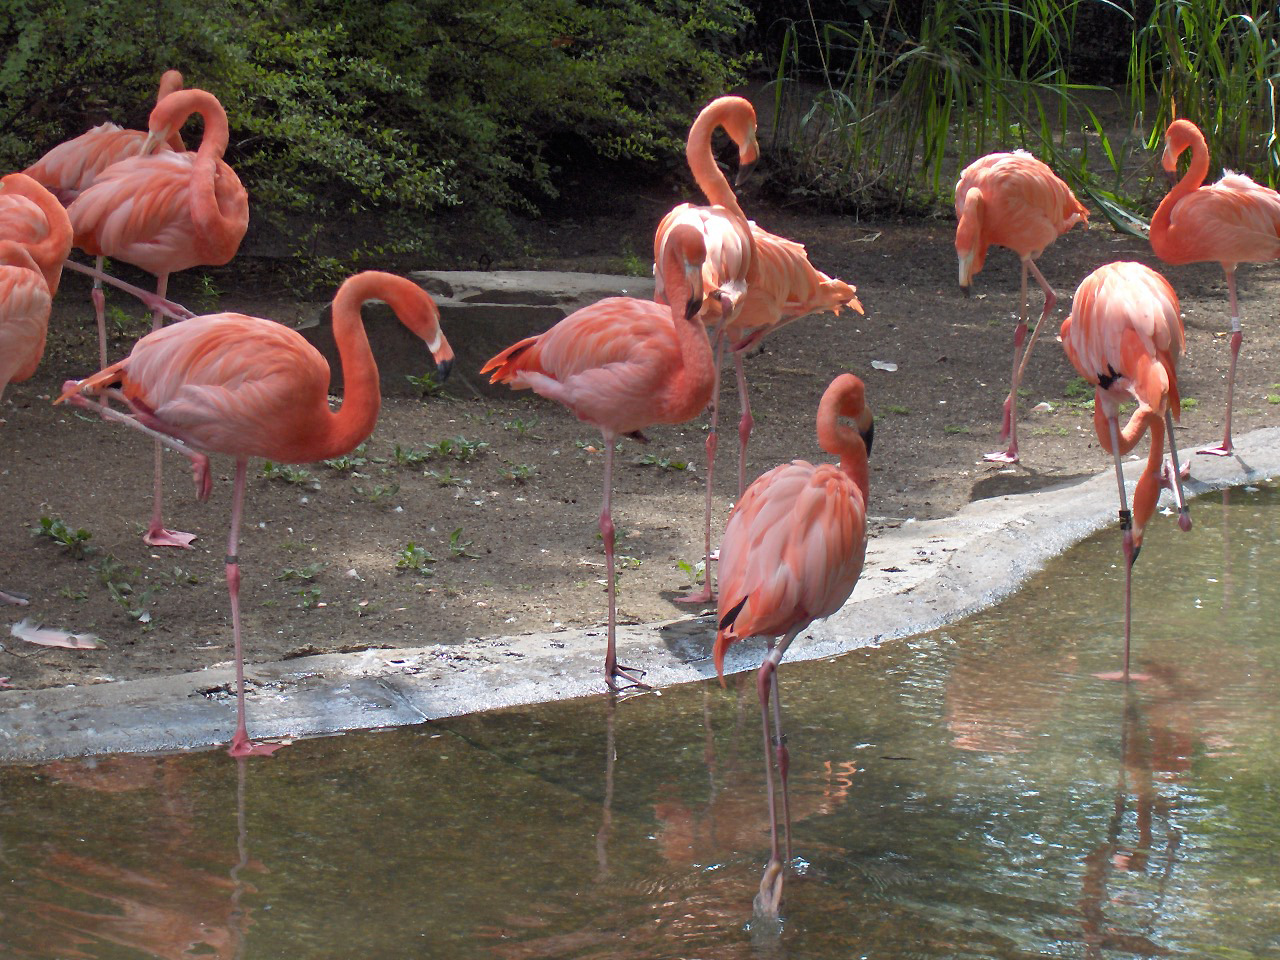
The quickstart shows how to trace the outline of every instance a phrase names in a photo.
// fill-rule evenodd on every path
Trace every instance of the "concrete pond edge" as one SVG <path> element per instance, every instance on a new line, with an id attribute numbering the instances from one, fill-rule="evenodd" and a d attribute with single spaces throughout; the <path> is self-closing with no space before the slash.
<path id="1" fill-rule="evenodd" d="M 405 725 L 498 708 L 603 694 L 604 626 L 597 628 L 468 640 L 463 643 L 314 656 L 247 666 L 250 732 L 258 739 L 299 738 Z M 1049 559 L 1113 521 L 1117 510 L 1113 469 L 1072 485 L 973 502 L 951 517 L 917 522 L 906 519 L 873 535 L 863 575 L 849 602 L 831 618 L 813 625 L 788 651 L 788 662 L 824 658 L 931 630 L 994 604 L 1017 589 Z M 70 687 L 0 692 L 0 763 L 31 763 L 65 757 L 200 749 L 228 743 L 235 726 L 234 670 L 230 665 L 167 677 Z M 712 678 L 713 616 L 618 627 L 619 660 L 646 669 L 646 679 L 655 689 Z M 1280 428 L 1267 428 L 1238 439 L 1235 457 L 1195 457 L 1189 496 L 1268 479 L 1280 471 Z M 734 646 L 726 658 L 726 673 L 751 669 L 760 663 L 764 641 L 753 640 Z M 1125 476 L 1132 487 L 1143 464 L 1131 459 Z"/>

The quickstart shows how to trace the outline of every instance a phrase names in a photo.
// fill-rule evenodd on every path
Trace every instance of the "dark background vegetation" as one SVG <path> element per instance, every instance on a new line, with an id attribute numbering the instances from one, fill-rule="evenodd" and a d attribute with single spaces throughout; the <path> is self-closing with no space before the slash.
<path id="1" fill-rule="evenodd" d="M 958 169 L 980 152 L 1022 145 L 1048 160 L 1120 226 L 1132 229 L 1151 170 L 1133 172 L 1134 151 L 1151 151 L 1175 109 L 1204 126 L 1217 159 L 1273 184 L 1278 165 L 1273 103 L 1278 56 L 1275 7 L 1260 2 L 1077 0 L 658 0 L 391 0 L 145 0 L 11 0 L 0 9 L 0 166 L 18 170 L 56 143 L 105 120 L 144 127 L 160 72 L 173 66 L 223 100 L 233 130 L 227 158 L 250 189 L 254 213 L 247 250 L 270 248 L 295 268 L 295 276 L 328 284 L 353 267 L 405 257 L 447 265 L 520 243 L 512 224 L 570 205 L 596 182 L 604 195 L 632 184 L 686 181 L 680 149 L 691 118 L 710 97 L 748 84 L 767 113 L 768 188 L 782 199 L 863 214 L 943 212 Z M 1119 140 L 1098 120 L 1099 96 L 1122 103 L 1134 118 L 1129 134 Z"/>

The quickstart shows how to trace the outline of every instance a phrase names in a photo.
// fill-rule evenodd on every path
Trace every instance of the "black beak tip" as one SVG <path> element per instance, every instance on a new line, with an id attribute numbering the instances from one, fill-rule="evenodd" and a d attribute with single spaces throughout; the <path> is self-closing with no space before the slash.
<path id="1" fill-rule="evenodd" d="M 866 431 L 861 434 L 865 447 L 867 456 L 870 457 L 873 445 L 874 431 L 874 421 Z"/>
<path id="2" fill-rule="evenodd" d="M 441 382 L 447 379 L 453 367 L 454 363 L 454 359 L 449 359 L 438 362 L 436 370 L 438 378 Z"/>
<path id="3" fill-rule="evenodd" d="M 960 288 L 963 295 L 967 300 L 970 296 L 971 287 L 963 284 Z"/>
<path id="4" fill-rule="evenodd" d="M 691 320 L 697 316 L 701 309 L 703 301 L 701 297 L 695 296 L 687 302 L 685 312 L 685 320 Z"/>
<path id="5" fill-rule="evenodd" d="M 735 187 L 741 187 L 749 178 L 755 166 L 755 162 L 742 165 L 739 167 L 735 176 Z"/>

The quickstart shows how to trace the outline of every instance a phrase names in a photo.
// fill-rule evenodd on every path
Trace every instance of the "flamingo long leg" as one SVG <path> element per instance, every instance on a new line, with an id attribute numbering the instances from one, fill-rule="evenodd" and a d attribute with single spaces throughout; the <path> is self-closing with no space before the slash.
<path id="1" fill-rule="evenodd" d="M 1021 283 L 1022 300 L 1019 325 L 1015 328 L 1013 365 L 1010 391 L 1003 408 L 1001 440 L 1008 439 L 1010 444 L 1006 450 L 985 455 L 984 459 L 993 462 L 1017 462 L 1019 458 L 1017 438 L 1017 412 L 1018 392 L 1029 358 L 1046 320 L 1056 304 L 1057 296 L 1034 262 L 1028 258 L 1023 260 Z M 1029 339 L 1025 339 L 1027 332 L 1027 313 L 1029 305 L 1028 273 L 1032 274 L 1046 297 L 1041 315 L 1032 331 Z"/>
<path id="2" fill-rule="evenodd" d="M 142 538 L 148 546 L 163 546 L 187 549 L 191 549 L 191 543 L 195 538 L 195 534 L 165 528 L 162 517 L 163 501 L 163 453 L 161 445 L 157 443 L 154 448 L 153 512 L 148 529 Z M 163 300 L 167 289 L 168 273 L 158 274 L 156 297 Z M 152 331 L 160 329 L 163 324 L 163 312 L 157 304 L 153 312 Z"/>
<path id="3" fill-rule="evenodd" d="M 157 296 L 153 293 L 134 286 L 92 267 L 68 259 L 63 264 L 64 268 L 87 275 L 97 281 L 104 282 L 132 295 L 140 300 L 151 310 L 159 309 L 165 316 L 175 320 L 189 319 L 195 315 L 192 311 L 182 305 Z"/>
<path id="4" fill-rule="evenodd" d="M 721 366 L 726 335 L 723 323 L 717 335 L 714 361 L 715 371 L 711 404 L 711 412 L 708 435 L 705 442 L 706 456 L 706 479 L 704 521 L 705 547 L 704 556 L 704 584 L 701 590 L 695 588 L 689 593 L 676 599 L 677 603 L 705 604 L 711 602 L 714 597 L 712 577 L 711 521 L 713 502 L 713 485 L 714 463 L 718 440 L 717 430 L 719 410 L 719 397 L 721 381 Z"/>
<path id="5" fill-rule="evenodd" d="M 780 907 L 786 863 L 790 861 L 790 826 L 786 801 L 786 769 L 789 758 L 781 741 L 780 718 L 780 705 L 775 692 L 777 667 L 791 642 L 807 624 L 802 624 L 793 628 L 775 645 L 770 648 L 757 675 L 757 690 L 760 704 L 766 777 L 766 785 L 771 835 L 771 856 L 762 878 L 759 893 L 755 899 L 755 910 L 757 914 L 776 918 Z M 779 847 L 777 827 L 777 805 L 773 774 L 775 757 L 778 763 L 783 785 L 785 826 L 787 837 L 787 862 L 782 859 Z M 771 700 L 775 716 L 775 736 L 770 733 L 770 712 Z"/>
<path id="6" fill-rule="evenodd" d="M 616 580 L 614 564 L 615 527 L 611 515 L 612 478 L 614 449 L 617 439 L 616 435 L 605 431 L 603 435 L 605 447 L 603 504 L 599 520 L 599 528 L 605 549 L 608 604 L 607 649 L 605 665 L 606 682 L 612 692 L 632 687 L 648 689 L 639 679 L 645 671 L 619 664 L 616 657 Z M 615 677 L 622 677 L 629 683 L 620 689 Z"/>
<path id="7" fill-rule="evenodd" d="M 262 744 L 251 741 L 247 735 L 244 674 L 239 596 L 239 590 L 241 578 L 238 560 L 238 541 L 247 472 L 247 458 L 237 458 L 234 485 L 232 513 L 225 566 L 226 578 L 230 599 L 236 667 L 237 699 L 237 728 L 227 752 L 232 756 L 270 755 L 284 744 Z"/>
<path id="8" fill-rule="evenodd" d="M 0 604 L 24 606 L 29 605 L 29 598 L 22 595 L 11 593 L 0 589 Z"/>
<path id="9" fill-rule="evenodd" d="M 1225 270 L 1228 287 L 1232 329 L 1230 344 L 1231 355 L 1229 365 L 1224 433 L 1224 439 L 1220 445 L 1203 448 L 1196 452 L 1207 455 L 1224 456 L 1231 455 L 1234 451 L 1231 435 L 1231 426 L 1233 406 L 1234 382 L 1238 357 L 1243 338 L 1241 319 L 1239 313 L 1235 282 L 1235 270 Z"/>
<path id="10" fill-rule="evenodd" d="M 1120 433 L 1117 413 L 1113 409 L 1108 411 L 1107 417 L 1110 431 L 1113 457 L 1116 471 L 1120 506 L 1119 514 L 1122 532 L 1122 550 L 1124 558 L 1125 576 L 1124 599 L 1124 646 L 1122 679 L 1127 683 L 1130 678 L 1131 597 L 1131 569 L 1136 556 L 1133 543 L 1132 518 L 1128 506 L 1120 450 Z M 1095 402 L 1100 402 L 1100 396 L 1096 396 Z"/>
<path id="11" fill-rule="evenodd" d="M 105 319 L 105 297 L 102 287 L 103 280 L 101 275 L 104 267 L 105 257 L 100 255 L 95 258 L 95 268 L 99 276 L 94 276 L 91 294 L 91 300 L 94 306 L 99 340 L 100 368 L 104 368 L 108 365 L 107 354 L 107 343 Z"/>
<path id="12" fill-rule="evenodd" d="M 1170 456 L 1173 477 L 1172 486 L 1179 515 L 1179 528 L 1185 532 L 1191 530 L 1192 522 L 1189 513 L 1189 507 L 1186 501 L 1182 485 L 1182 479 L 1176 440 L 1174 436 L 1174 425 L 1171 410 L 1166 410 L 1165 417 L 1167 434 L 1170 450 Z"/>

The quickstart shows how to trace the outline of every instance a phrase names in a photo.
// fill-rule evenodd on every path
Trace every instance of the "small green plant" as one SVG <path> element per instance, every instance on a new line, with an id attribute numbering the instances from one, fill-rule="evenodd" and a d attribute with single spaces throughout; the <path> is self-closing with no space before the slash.
<path id="1" fill-rule="evenodd" d="M 618 569 L 631 569 L 640 568 L 642 561 L 638 558 L 630 555 L 616 554 L 615 559 Z"/>
<path id="2" fill-rule="evenodd" d="M 1181 406 L 1183 410 L 1193 410 L 1197 408 L 1200 402 L 1196 398 L 1186 397 L 1180 399 Z"/>
<path id="3" fill-rule="evenodd" d="M 697 584 L 703 581 L 705 573 L 705 561 L 698 561 L 695 565 L 683 560 L 677 562 L 677 568 L 687 576 L 692 584 Z"/>
<path id="4" fill-rule="evenodd" d="M 261 476 L 269 480 L 278 480 L 292 484 L 309 484 L 318 488 L 318 483 L 309 471 L 303 468 L 287 464 L 276 464 L 269 460 L 264 460 L 261 470 Z"/>
<path id="5" fill-rule="evenodd" d="M 426 471 L 425 475 L 433 478 L 441 486 L 460 486 L 470 482 L 465 478 L 453 475 L 451 470 L 447 468 L 441 471 L 431 470 Z"/>
<path id="6" fill-rule="evenodd" d="M 478 555 L 471 553 L 468 548 L 473 544 L 473 540 L 467 539 L 463 536 L 463 528 L 459 527 L 450 533 L 449 544 L 450 555 L 455 558 L 466 558 L 477 559 Z"/>
<path id="7" fill-rule="evenodd" d="M 1066 436 L 1070 433 L 1065 426 L 1057 426 L 1053 427 L 1041 427 L 1033 428 L 1031 432 L 1033 436 Z"/>
<path id="8" fill-rule="evenodd" d="M 690 469 L 687 461 L 677 460 L 665 457 L 660 457 L 647 453 L 642 455 L 638 461 L 638 464 L 644 466 L 656 466 L 663 470 L 671 470 L 682 471 Z"/>
<path id="9" fill-rule="evenodd" d="M 296 594 L 299 599 L 297 606 L 303 609 L 312 609 L 322 605 L 322 588 L 317 585 L 308 585 L 297 591 Z"/>
<path id="10" fill-rule="evenodd" d="M 37 526 L 30 528 L 32 536 L 49 538 L 63 547 L 74 557 L 83 558 L 89 551 L 88 542 L 93 535 L 87 530 L 82 528 L 72 530 L 58 517 L 40 516 Z"/>
<path id="11" fill-rule="evenodd" d="M 210 274 L 200 274 L 196 280 L 196 290 L 194 296 L 194 300 L 198 308 L 204 312 L 212 312 L 223 295 L 223 291 L 218 286 Z"/>
<path id="12" fill-rule="evenodd" d="M 395 565 L 397 569 L 412 571 L 429 577 L 432 573 L 431 565 L 436 562 L 435 558 L 424 548 L 411 541 L 396 554 Z"/>
<path id="13" fill-rule="evenodd" d="M 537 417 L 532 417 L 527 419 L 521 418 L 516 418 L 502 423 L 503 429 L 516 433 L 518 435 L 531 435 L 534 428 L 538 425 L 539 421 Z"/>
<path id="14" fill-rule="evenodd" d="M 297 580 L 309 582 L 313 580 L 325 566 L 322 561 L 300 567 L 285 567 L 280 574 L 274 578 L 279 581 Z"/>
<path id="15" fill-rule="evenodd" d="M 144 317 L 139 317 L 115 305 L 106 307 L 105 314 L 109 334 L 112 338 L 123 337 L 127 338 L 140 335 L 147 326 L 148 320 Z"/>
<path id="16" fill-rule="evenodd" d="M 1269 394 L 1266 399 L 1269 404 L 1280 404 L 1280 394 Z"/>
<path id="17" fill-rule="evenodd" d="M 484 441 L 470 441 L 460 435 L 455 437 L 444 439 L 428 448 L 432 455 L 451 458 L 464 462 L 469 462 L 475 459 L 490 445 Z"/>
<path id="18" fill-rule="evenodd" d="M 885 408 L 885 412 L 902 416 L 906 416 L 910 414 L 910 410 L 906 407 L 901 405 L 890 405 Z"/>
<path id="19" fill-rule="evenodd" d="M 361 486 L 354 486 L 353 491 L 368 502 L 374 504 L 383 504 L 395 497 L 401 487 L 397 482 L 388 484 L 374 484 L 367 487 Z"/>
<path id="20" fill-rule="evenodd" d="M 963 425 L 957 425 L 949 424 L 944 426 L 944 433 L 949 435 L 962 434 L 967 434 L 971 433 L 971 429 L 967 426 Z"/>
<path id="21" fill-rule="evenodd" d="M 519 464 L 506 464 L 499 467 L 500 475 L 505 479 L 513 483 L 522 484 L 528 480 L 536 471 L 536 468 L 529 464 L 521 463 Z"/>
<path id="22" fill-rule="evenodd" d="M 195 585 L 200 582 L 198 576 L 194 573 L 183 568 L 175 566 L 168 575 L 171 585 Z"/>
<path id="23" fill-rule="evenodd" d="M 358 467 L 366 466 L 369 461 L 366 455 L 367 443 L 362 443 L 350 452 L 341 456 L 323 461 L 324 465 L 334 470 L 341 472 L 353 471 Z"/>
<path id="24" fill-rule="evenodd" d="M 415 466 L 427 460 L 430 456 L 430 452 L 411 448 L 403 447 L 397 443 L 392 453 L 392 463 L 397 466 Z"/>
<path id="25" fill-rule="evenodd" d="M 421 398 L 426 399 L 440 397 L 443 393 L 443 385 L 434 371 L 429 371 L 420 376 L 406 375 L 406 378 L 417 391 Z"/>
<path id="26" fill-rule="evenodd" d="M 59 590 L 59 594 L 66 599 L 82 602 L 88 599 L 88 592 L 84 590 L 77 590 L 69 586 L 64 586 Z"/>
<path id="27" fill-rule="evenodd" d="M 1070 403 L 1079 404 L 1092 401 L 1094 397 L 1095 387 L 1083 378 L 1078 377 L 1067 383 L 1063 391 L 1063 395 Z"/>
<path id="28" fill-rule="evenodd" d="M 643 277 L 649 277 L 653 275 L 653 262 L 638 255 L 632 250 L 628 248 L 623 251 L 621 258 L 623 274 L 628 276 Z"/>
<path id="29" fill-rule="evenodd" d="M 130 583 L 126 582 L 109 581 L 106 585 L 112 600 L 122 608 L 128 617 L 146 626 L 150 625 L 153 619 L 150 608 L 151 598 L 154 591 L 150 588 L 136 592 Z"/>

